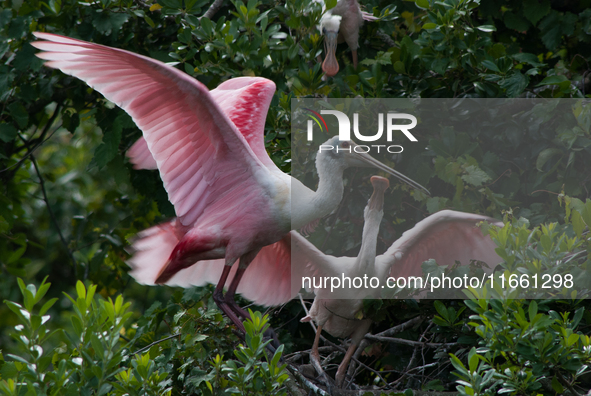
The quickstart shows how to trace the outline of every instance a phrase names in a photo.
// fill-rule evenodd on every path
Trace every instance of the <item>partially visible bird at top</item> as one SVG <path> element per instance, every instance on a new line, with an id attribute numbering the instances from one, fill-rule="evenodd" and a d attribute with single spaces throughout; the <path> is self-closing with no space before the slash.
<path id="1" fill-rule="evenodd" d="M 132 268 L 131 275 L 143 284 L 204 284 L 203 279 L 188 279 L 182 271 L 200 261 L 206 261 L 206 268 L 222 269 L 213 297 L 220 309 L 244 332 L 244 328 L 239 318 L 247 315 L 233 300 L 237 290 L 247 298 L 268 305 L 273 305 L 291 298 L 291 267 L 289 230 L 300 228 L 329 213 L 337 206 L 343 195 L 343 171 L 350 166 L 372 166 L 385 171 L 414 187 L 429 192 L 421 186 L 366 154 L 353 151 L 355 143 L 332 138 L 327 143 L 341 150 L 325 151 L 317 156 L 319 183 L 317 191 L 313 191 L 280 170 L 266 154 L 264 142 L 264 125 L 268 109 L 276 88 L 272 81 L 262 78 L 236 78 L 226 81 L 211 93 L 203 84 L 174 68 L 156 60 L 126 51 L 54 34 L 35 32 L 36 37 L 47 41 L 32 42 L 33 46 L 43 51 L 36 56 L 49 61 L 45 65 L 81 79 L 129 114 L 142 132 L 144 141 L 140 140 L 129 153 L 137 167 L 157 167 L 170 201 L 174 206 L 177 218 L 139 233 L 132 247 L 134 254 L 129 263 Z M 252 263 L 256 264 L 258 279 L 239 285 L 246 269 Z M 225 296 L 223 290 L 235 261 L 239 262 Z M 211 275 L 201 274 L 209 282 Z"/>
<path id="2" fill-rule="evenodd" d="M 322 17 L 319 24 L 319 28 L 324 37 L 325 45 L 325 59 L 322 64 L 322 68 L 326 75 L 331 77 L 337 74 L 339 70 L 339 66 L 336 56 L 336 49 L 337 43 L 346 42 L 351 49 L 353 65 L 356 70 L 358 63 L 357 49 L 359 48 L 359 32 L 364 20 L 369 21 L 374 21 L 378 19 L 372 15 L 361 10 L 357 0 L 339 0 L 334 8 L 326 12 Z"/>
<path id="3" fill-rule="evenodd" d="M 438 265 L 453 265 L 456 260 L 465 266 L 472 260 L 483 261 L 493 266 L 503 260 L 495 253 L 496 244 L 487 236 L 483 236 L 476 224 L 483 221 L 499 226 L 504 224 L 490 217 L 485 216 L 446 210 L 434 214 L 419 222 L 411 229 L 407 231 L 383 254 L 376 257 L 376 247 L 380 224 L 383 216 L 384 193 L 389 184 L 387 179 L 375 176 L 371 180 L 374 191 L 365 209 L 361 248 L 357 257 L 336 257 L 324 254 L 301 235 L 292 231 L 292 250 L 294 254 L 294 260 L 307 263 L 306 275 L 321 278 L 329 277 L 368 278 L 377 277 L 380 281 L 380 286 L 384 286 L 388 277 L 405 277 L 422 275 L 421 264 L 428 259 L 435 259 Z M 316 296 L 308 315 L 301 322 L 315 321 L 318 327 L 310 357 L 313 364 L 317 371 L 321 370 L 318 347 L 321 329 L 334 336 L 342 338 L 351 337 L 351 343 L 338 369 L 335 377 L 337 386 L 342 387 L 349 362 L 355 351 L 371 325 L 371 319 L 358 319 L 358 315 L 363 308 L 363 298 L 379 298 L 382 288 L 368 290 L 351 288 L 346 290 L 348 299 L 339 299 L 326 288 L 315 290 Z"/>

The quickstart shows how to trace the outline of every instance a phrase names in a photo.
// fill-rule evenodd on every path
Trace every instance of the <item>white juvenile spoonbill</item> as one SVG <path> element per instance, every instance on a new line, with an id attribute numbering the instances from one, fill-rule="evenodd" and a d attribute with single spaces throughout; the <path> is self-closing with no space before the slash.
<path id="1" fill-rule="evenodd" d="M 326 75 L 331 77 L 337 74 L 339 67 L 336 57 L 336 51 L 337 43 L 346 42 L 350 48 L 352 53 L 353 66 L 356 70 L 358 63 L 357 50 L 359 47 L 359 32 L 364 20 L 373 21 L 379 19 L 368 13 L 361 11 L 359 4 L 356 0 L 339 0 L 335 7 L 325 13 L 320 20 L 319 27 L 324 36 L 325 44 L 325 59 L 322 64 L 322 68 Z"/>
<path id="2" fill-rule="evenodd" d="M 368 279 L 376 276 L 380 281 L 380 285 L 384 285 L 389 276 L 397 277 L 422 276 L 421 263 L 431 258 L 435 259 L 438 265 L 453 265 L 456 260 L 465 265 L 469 264 L 471 260 L 483 261 L 494 266 L 503 260 L 495 252 L 496 244 L 487 236 L 483 236 L 476 224 L 482 220 L 502 227 L 503 223 L 489 217 L 447 210 L 441 211 L 426 218 L 407 231 L 382 255 L 376 257 L 376 247 L 379 228 L 383 215 L 383 202 L 384 192 L 389 186 L 388 180 L 374 175 L 371 180 L 374 189 L 364 213 L 364 224 L 360 251 L 357 257 L 336 257 L 324 254 L 299 234 L 292 232 L 292 249 L 297 261 L 309 263 L 305 274 L 320 277 L 337 277 L 362 278 L 366 275 Z M 362 307 L 364 298 L 379 298 L 381 288 L 371 290 L 351 289 L 348 295 L 350 299 L 335 299 L 328 288 L 315 290 L 316 296 L 308 315 L 300 321 L 306 322 L 314 319 L 318 327 L 310 357 L 316 368 L 320 368 L 318 346 L 321 329 L 334 336 L 343 338 L 351 337 L 351 344 L 338 368 L 335 378 L 337 386 L 342 386 L 350 359 L 369 328 L 372 320 L 356 318 Z"/>
<path id="3" fill-rule="evenodd" d="M 145 142 L 138 142 L 133 154 L 138 167 L 156 165 L 177 216 L 175 220 L 151 228 L 141 233 L 132 247 L 136 253 L 130 262 L 132 274 L 139 282 L 148 284 L 165 283 L 175 274 L 201 260 L 224 259 L 211 264 L 223 267 L 213 298 L 220 308 L 242 331 L 242 324 L 236 315 L 245 315 L 232 299 L 245 270 L 264 246 L 271 245 L 259 259 L 268 261 L 258 266 L 284 272 L 291 268 L 288 233 L 293 228 L 299 228 L 332 211 L 340 202 L 343 192 L 342 172 L 349 166 L 373 166 L 392 174 L 416 188 L 426 189 L 366 154 L 343 152 L 355 143 L 334 138 L 329 141 L 342 152 L 326 151 L 316 159 L 320 185 L 315 193 L 297 180 L 281 172 L 267 155 L 264 144 L 264 121 L 276 87 L 272 81 L 262 78 L 236 78 L 221 84 L 214 95 L 200 82 L 174 68 L 156 60 L 126 51 L 53 34 L 36 32 L 35 36 L 48 41 L 38 41 L 31 44 L 42 51 L 36 56 L 49 61 L 45 64 L 82 80 L 127 112 L 142 131 Z M 245 285 L 245 296 L 252 299 L 249 293 L 264 300 L 265 290 L 260 290 L 261 278 L 258 284 Z M 239 264 L 225 297 L 223 289 L 232 266 L 239 259 Z M 148 157 L 142 147 L 147 147 L 152 158 Z"/>

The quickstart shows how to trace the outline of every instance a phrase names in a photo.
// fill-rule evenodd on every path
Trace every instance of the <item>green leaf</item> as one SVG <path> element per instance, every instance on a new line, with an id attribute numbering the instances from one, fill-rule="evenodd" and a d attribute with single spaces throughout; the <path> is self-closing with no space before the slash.
<path id="1" fill-rule="evenodd" d="M 337 3 L 337 0 L 325 0 L 326 10 L 329 10 L 335 7 Z"/>
<path id="2" fill-rule="evenodd" d="M 472 347 L 468 355 L 468 357 L 469 369 L 471 373 L 475 373 L 478 369 L 479 357 L 476 353 L 476 348 Z"/>
<path id="3" fill-rule="evenodd" d="M 491 178 L 482 170 L 473 164 L 469 166 L 464 169 L 467 174 L 461 176 L 462 180 L 476 187 L 480 186 Z"/>
<path id="4" fill-rule="evenodd" d="M 543 168 L 547 161 L 551 158 L 555 156 L 562 156 L 564 152 L 560 149 L 556 148 L 548 148 L 544 150 L 538 155 L 536 162 L 536 167 L 538 171 L 543 172 L 544 172 Z"/>
<path id="5" fill-rule="evenodd" d="M 18 132 L 16 128 L 9 124 L 3 122 L 1 123 L 0 124 L 0 140 L 5 141 L 3 142 L 8 142 L 12 141 L 16 137 Z"/>
<path id="6" fill-rule="evenodd" d="M 521 63 L 527 63 L 535 67 L 540 67 L 545 66 L 545 64 L 540 62 L 538 57 L 536 55 L 529 53 L 517 53 L 510 56 L 517 61 Z"/>
<path id="7" fill-rule="evenodd" d="M 500 70 L 494 62 L 489 60 L 485 60 L 480 63 L 483 65 L 483 66 L 491 70 L 496 72 L 500 72 Z"/>
<path id="8" fill-rule="evenodd" d="M 538 312 L 538 308 L 537 304 L 535 300 L 532 300 L 530 303 L 528 310 L 529 316 L 529 320 L 530 322 L 533 321 Z"/>
<path id="9" fill-rule="evenodd" d="M 14 102 L 7 106 L 10 113 L 17 123 L 20 129 L 24 129 L 27 127 L 29 120 L 29 116 L 27 110 L 22 103 L 18 102 Z"/>
<path id="10" fill-rule="evenodd" d="M 534 0 L 524 0 L 523 5 L 523 13 L 526 18 L 535 26 L 542 17 L 546 16 L 550 11 L 550 0 L 540 0 L 542 1 Z"/>
<path id="11" fill-rule="evenodd" d="M 559 381 L 555 375 L 552 379 L 551 385 L 554 391 L 558 393 L 558 394 L 562 394 L 564 391 L 564 389 L 562 385 Z"/>
<path id="12" fill-rule="evenodd" d="M 517 70 L 514 70 L 508 77 L 501 81 L 499 85 L 503 88 L 507 90 L 507 96 L 513 98 L 519 96 L 527 86 L 529 82 L 529 77 L 523 74 Z"/>
<path id="13" fill-rule="evenodd" d="M 549 76 L 545 78 L 540 83 L 536 85 L 537 87 L 547 85 L 558 85 L 566 81 L 568 81 L 567 77 L 563 75 L 557 75 L 553 76 Z"/>
<path id="14" fill-rule="evenodd" d="M 431 65 L 431 69 L 435 72 L 441 75 L 444 75 L 446 71 L 449 64 L 449 59 L 445 58 L 441 59 L 437 59 L 433 61 Z"/>
<path id="15" fill-rule="evenodd" d="M 415 0 L 415 2 L 416 6 L 422 9 L 429 9 L 430 6 L 429 1 L 430 0 Z"/>
<path id="16" fill-rule="evenodd" d="M 80 298 L 85 299 L 86 295 L 86 289 L 82 281 L 78 280 L 76 284 L 76 289 L 78 298 Z"/>
<path id="17" fill-rule="evenodd" d="M 396 61 L 393 66 L 394 66 L 395 71 L 400 74 L 404 74 L 405 72 L 405 67 L 403 62 L 401 61 Z"/>
<path id="18" fill-rule="evenodd" d="M 575 209 L 575 210 L 572 211 L 571 218 L 571 222 L 574 230 L 577 236 L 580 238 L 582 237 L 582 233 L 585 228 L 585 224 L 579 211 Z"/>
<path id="19" fill-rule="evenodd" d="M 76 128 L 80 125 L 80 121 L 79 114 L 76 112 L 72 114 L 68 113 L 70 112 L 66 112 L 62 114 L 63 125 L 70 133 L 74 134 Z"/>
<path id="20" fill-rule="evenodd" d="M 480 30 L 484 32 L 492 32 L 496 31 L 496 27 L 493 25 L 483 25 L 476 28 L 479 30 Z"/>
<path id="21" fill-rule="evenodd" d="M 58 298 L 53 298 L 49 300 L 48 300 L 42 307 L 39 312 L 39 315 L 43 315 L 54 305 L 57 300 L 58 302 Z"/>
<path id="22" fill-rule="evenodd" d="M 434 302 L 434 306 L 438 313 L 448 322 L 450 322 L 450 318 L 448 317 L 448 313 L 447 309 L 443 303 L 441 301 L 437 300 L 435 301 Z"/>
<path id="23" fill-rule="evenodd" d="M 100 169 L 113 160 L 118 153 L 119 145 L 121 141 L 123 125 L 123 116 L 118 116 L 113 122 L 109 131 L 103 131 L 103 143 L 96 148 L 93 159 L 89 165 L 89 169 L 96 165 Z"/>
<path id="24" fill-rule="evenodd" d="M 517 15 L 510 11 L 504 12 L 504 22 L 507 28 L 515 30 L 521 32 L 526 32 L 530 26 L 530 23 L 525 19 Z"/>

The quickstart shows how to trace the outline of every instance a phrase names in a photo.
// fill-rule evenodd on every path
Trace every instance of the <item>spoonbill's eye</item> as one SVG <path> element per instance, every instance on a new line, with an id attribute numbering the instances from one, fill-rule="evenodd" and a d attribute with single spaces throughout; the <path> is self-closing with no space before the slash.
<path id="1" fill-rule="evenodd" d="M 322 29 L 322 33 L 325 34 L 326 34 L 326 29 L 324 26 Z"/>
<path id="2" fill-rule="evenodd" d="M 344 148 L 349 148 L 350 145 L 349 142 L 346 141 L 344 142 L 340 145 Z"/>

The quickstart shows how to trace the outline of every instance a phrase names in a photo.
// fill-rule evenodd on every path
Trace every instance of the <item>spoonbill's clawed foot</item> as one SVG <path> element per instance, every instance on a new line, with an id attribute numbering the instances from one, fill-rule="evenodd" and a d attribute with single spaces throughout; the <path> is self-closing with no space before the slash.
<path id="1" fill-rule="evenodd" d="M 228 304 L 222 291 L 217 292 L 217 287 L 212 296 L 214 301 L 218 307 L 236 326 L 241 333 L 246 334 L 246 332 L 242 322 L 240 320 L 232 308 L 231 304 Z"/>

